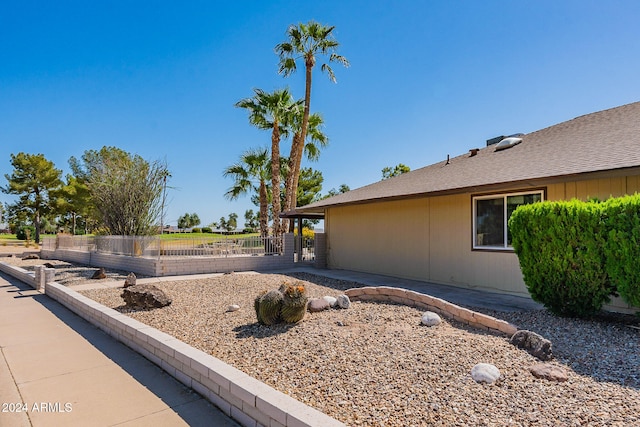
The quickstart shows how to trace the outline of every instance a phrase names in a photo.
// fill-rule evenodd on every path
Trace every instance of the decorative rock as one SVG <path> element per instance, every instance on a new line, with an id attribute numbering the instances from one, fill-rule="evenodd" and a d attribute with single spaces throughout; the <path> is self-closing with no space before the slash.
<path id="1" fill-rule="evenodd" d="M 234 312 L 239 310 L 240 308 L 240 306 L 235 304 L 233 305 L 229 305 L 227 309 L 227 312 Z"/>
<path id="2" fill-rule="evenodd" d="M 308 310 L 311 312 L 318 312 L 326 310 L 330 308 L 330 306 L 328 302 L 323 298 L 316 298 L 314 299 L 310 299 L 308 305 Z"/>
<path id="3" fill-rule="evenodd" d="M 321 299 L 324 299 L 328 303 L 331 308 L 335 308 L 337 305 L 337 300 L 335 297 L 329 296 L 325 296 Z"/>
<path id="4" fill-rule="evenodd" d="M 46 268 L 55 268 L 55 265 L 52 264 L 48 262 L 43 264 Z"/>
<path id="5" fill-rule="evenodd" d="M 553 358 L 552 349 L 552 343 L 538 334 L 534 332 L 526 330 L 519 330 L 510 338 L 510 343 L 520 348 L 525 350 L 532 355 L 543 361 L 549 360 Z"/>
<path id="6" fill-rule="evenodd" d="M 131 272 L 127 277 L 125 280 L 124 287 L 125 288 L 136 285 L 137 278 L 133 272 Z"/>
<path id="7" fill-rule="evenodd" d="M 551 381 L 564 382 L 568 379 L 566 371 L 560 367 L 548 364 L 537 364 L 530 367 L 529 370 L 534 377 L 544 379 Z"/>
<path id="8" fill-rule="evenodd" d="M 104 268 L 99 268 L 99 269 L 95 271 L 91 278 L 92 279 L 103 279 L 107 277 Z"/>
<path id="9" fill-rule="evenodd" d="M 472 378 L 478 383 L 484 383 L 491 384 L 495 382 L 500 376 L 500 372 L 497 367 L 493 365 L 485 363 L 479 363 L 472 368 L 471 373 Z"/>
<path id="10" fill-rule="evenodd" d="M 348 309 L 349 308 L 351 303 L 349 297 L 346 295 L 340 295 L 336 298 L 337 300 L 337 307 L 344 309 Z"/>
<path id="11" fill-rule="evenodd" d="M 437 314 L 433 312 L 429 311 L 428 311 L 423 314 L 421 321 L 422 324 L 430 327 L 439 325 L 441 322 L 441 317 Z"/>
<path id="12" fill-rule="evenodd" d="M 160 308 L 171 304 L 172 300 L 167 297 L 165 293 L 154 285 L 144 284 L 138 284 L 124 289 L 123 293 L 121 295 L 128 307 L 145 309 L 156 308 Z"/>
<path id="13" fill-rule="evenodd" d="M 26 260 L 36 260 L 41 258 L 36 254 L 28 254 L 21 259 Z"/>

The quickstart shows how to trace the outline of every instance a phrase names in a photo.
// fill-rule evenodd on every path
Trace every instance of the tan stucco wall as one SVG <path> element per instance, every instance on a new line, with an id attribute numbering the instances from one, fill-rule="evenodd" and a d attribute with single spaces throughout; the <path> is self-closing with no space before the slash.
<path id="1" fill-rule="evenodd" d="M 473 288 L 479 288 L 520 295 L 528 295 L 516 255 L 510 251 L 472 251 L 472 193 L 329 208 L 326 214 L 325 229 L 327 234 L 328 268 L 353 270 Z M 576 198 L 584 199 L 596 197 L 603 200 L 609 197 L 640 192 L 640 176 L 629 176 L 550 184 L 545 186 L 548 201 Z M 513 191 L 523 191 L 527 188 L 514 188 Z"/>

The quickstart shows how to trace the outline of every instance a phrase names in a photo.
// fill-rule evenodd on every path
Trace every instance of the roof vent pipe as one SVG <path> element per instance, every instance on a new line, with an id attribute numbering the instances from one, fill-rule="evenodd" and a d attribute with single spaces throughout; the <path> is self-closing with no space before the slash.
<path id="1" fill-rule="evenodd" d="M 447 160 L 445 165 L 449 165 L 450 163 L 450 157 L 448 153 L 447 156 Z"/>
<path id="2" fill-rule="evenodd" d="M 477 155 L 479 151 L 479 149 L 478 148 L 474 148 L 470 150 L 469 149 L 470 155 L 469 157 L 472 157 Z"/>

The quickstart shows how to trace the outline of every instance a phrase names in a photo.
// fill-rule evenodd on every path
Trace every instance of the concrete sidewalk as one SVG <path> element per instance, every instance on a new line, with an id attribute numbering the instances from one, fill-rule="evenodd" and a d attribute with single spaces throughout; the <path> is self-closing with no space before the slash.
<path id="1" fill-rule="evenodd" d="M 0 426 L 14 427 L 23 426 L 181 426 L 239 426 L 198 394 L 180 384 L 157 366 L 107 335 L 46 296 L 9 276 L 0 275 Z"/>

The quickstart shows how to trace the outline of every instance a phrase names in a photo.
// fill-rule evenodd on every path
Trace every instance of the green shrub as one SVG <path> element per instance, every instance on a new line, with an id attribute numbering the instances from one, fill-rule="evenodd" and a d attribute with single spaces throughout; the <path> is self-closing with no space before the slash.
<path id="1" fill-rule="evenodd" d="M 202 233 L 211 233 L 213 232 L 211 228 L 209 227 L 202 227 Z"/>
<path id="2" fill-rule="evenodd" d="M 606 230 L 602 216 L 601 204 L 574 200 L 570 201 L 536 203 L 519 207 L 512 215 L 509 221 L 513 247 L 518 256 L 525 283 L 533 299 L 541 303 L 554 313 L 565 316 L 587 317 L 599 311 L 604 303 L 608 302 L 613 291 L 604 266 L 604 246 Z"/>
<path id="3" fill-rule="evenodd" d="M 202 233 L 202 229 L 200 228 L 195 227 L 193 228 L 192 229 L 192 233 Z"/>
<path id="4" fill-rule="evenodd" d="M 608 231 L 606 243 L 604 249 L 606 270 L 612 283 L 614 283 L 619 294 L 626 302 L 640 308 L 640 268 L 638 268 L 638 260 L 640 260 L 640 195 L 635 195 L 611 199 L 603 204 Z"/>
<path id="5" fill-rule="evenodd" d="M 19 240 L 26 240 L 28 239 L 33 240 L 35 237 L 35 227 L 31 225 L 27 225 L 29 226 L 22 226 L 17 229 L 16 234 L 16 238 Z"/>

